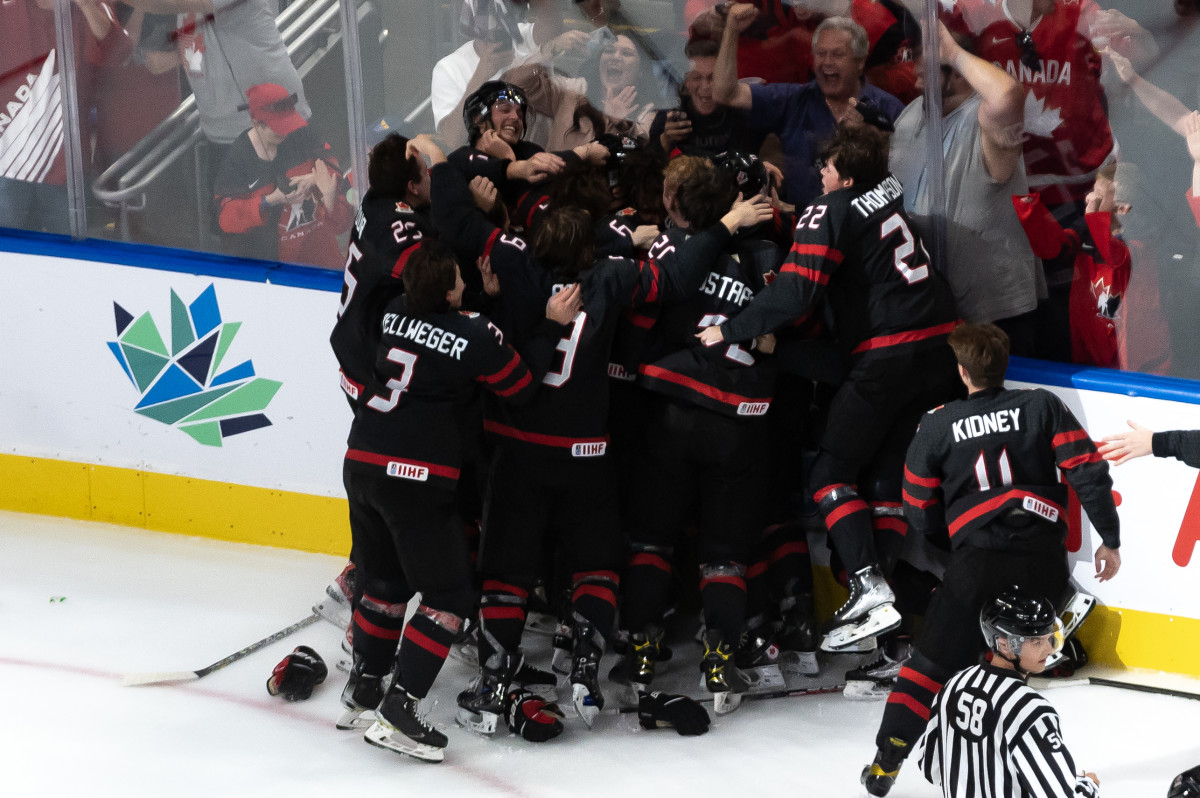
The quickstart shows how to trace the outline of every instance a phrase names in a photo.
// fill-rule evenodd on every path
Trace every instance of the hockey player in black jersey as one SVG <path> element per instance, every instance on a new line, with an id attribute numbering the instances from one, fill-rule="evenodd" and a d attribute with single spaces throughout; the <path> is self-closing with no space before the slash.
<path id="1" fill-rule="evenodd" d="M 597 668 L 614 623 L 620 570 L 625 551 L 620 531 L 616 485 L 607 450 L 609 352 L 620 315 L 630 305 L 680 300 L 694 293 L 726 239 L 740 227 L 758 223 L 770 213 L 764 200 L 730 204 L 731 194 L 708 228 L 656 258 L 638 261 L 621 258 L 594 259 L 594 220 L 579 208 L 554 208 L 543 222 L 532 247 L 532 261 L 523 239 L 503 236 L 472 209 L 450 172 L 436 175 L 437 218 L 487 254 L 499 277 L 500 298 L 510 319 L 529 319 L 530 309 L 513 305 L 542 305 L 545 296 L 577 281 L 582 286 L 583 308 L 567 327 L 554 331 L 548 345 L 558 354 L 543 379 L 543 390 L 531 404 L 490 413 L 484 425 L 496 444 L 488 490 L 480 568 L 484 580 L 481 604 L 480 662 L 482 673 L 474 688 L 460 696 L 462 724 L 481 733 L 492 734 L 506 688 L 520 667 L 525 604 L 534 582 L 546 569 L 541 561 L 548 537 L 553 534 L 564 554 L 572 588 L 571 611 L 575 636 L 570 677 L 575 707 L 589 726 L 603 704 Z"/>
<path id="2" fill-rule="evenodd" d="M 717 714 L 733 711 L 750 684 L 732 660 L 741 636 L 745 610 L 745 569 L 751 543 L 760 530 L 760 471 L 766 448 L 765 416 L 773 398 L 774 368 L 755 344 L 705 349 L 694 340 L 697 331 L 741 312 L 762 285 L 763 275 L 777 264 L 778 255 L 762 249 L 753 241 L 727 243 L 697 289 L 685 298 L 662 306 L 654 331 L 655 339 L 638 371 L 638 383 L 653 395 L 638 475 L 642 489 L 636 508 L 622 619 L 631 633 L 626 677 L 642 691 L 650 686 L 660 654 L 673 554 L 687 517 L 698 513 L 701 603 L 705 621 L 703 683 L 714 695 Z M 734 180 L 704 159 L 696 159 L 673 197 L 666 197 L 668 211 L 688 226 L 674 229 L 651 252 L 689 242 L 690 230 L 703 229 L 736 191 Z M 768 205 L 761 219 L 770 219 Z"/>
<path id="3" fill-rule="evenodd" d="M 744 342 L 811 314 L 825 299 L 835 334 L 851 369 L 833 399 L 810 482 L 831 543 L 849 573 L 849 599 L 837 612 L 821 646 L 833 652 L 898 627 L 901 619 L 893 605 L 895 597 L 879 566 L 869 506 L 856 489 L 866 467 L 879 458 L 885 446 L 904 448 L 921 413 L 959 392 L 945 338 L 956 322 L 949 286 L 934 268 L 903 210 L 903 188 L 887 170 L 887 140 L 878 130 L 867 126 L 840 129 L 823 150 L 823 194 L 808 207 L 797 222 L 792 250 L 777 279 L 738 317 L 702 331 L 700 338 L 707 346 Z"/>
<path id="4" fill-rule="evenodd" d="M 425 135 L 409 140 L 393 132 L 372 149 L 369 166 L 370 187 L 357 210 L 350 238 L 337 321 L 330 340 L 341 369 L 341 384 L 353 408 L 361 404 L 364 387 L 373 367 L 379 335 L 379 319 L 385 306 L 403 291 L 401 276 L 412 249 L 433 232 L 427 215 L 430 198 L 430 177 L 423 156 L 435 164 L 446 160 L 441 151 Z"/>
<path id="5" fill-rule="evenodd" d="M 1006 798 L 1017 795 L 1035 795 L 1047 798 L 1096 798 L 1099 794 L 1099 780 L 1094 773 L 1079 773 L 1063 739 L 1058 714 L 1049 703 L 1025 683 L 1028 676 L 1044 672 L 1048 656 L 1062 648 L 1062 624 L 1050 599 L 1014 587 L 988 601 L 978 618 L 991 659 L 955 674 L 935 699 L 928 725 L 918 744 L 919 765 L 925 778 L 942 789 L 945 798 Z"/>
<path id="6" fill-rule="evenodd" d="M 364 733 L 367 742 L 429 761 L 442 761 L 446 738 L 421 716 L 417 705 L 427 694 L 475 598 L 465 540 L 455 519 L 454 495 L 460 467 L 463 431 L 462 406 L 479 385 L 506 401 L 529 401 L 537 387 L 536 377 L 486 317 L 457 312 L 464 286 L 450 250 L 435 242 L 427 242 L 411 255 L 402 276 L 406 293 L 390 302 L 379 320 L 380 340 L 372 374 L 367 382 L 350 432 L 343 473 L 350 509 L 350 524 L 363 593 L 353 616 L 353 665 L 342 699 L 347 711 L 339 721 L 339 728 L 361 728 L 365 713 L 375 709 L 375 720 Z M 566 321 L 578 308 L 576 293 L 569 291 L 546 306 L 546 314 Z M 404 625 L 407 603 L 418 591 L 423 599 L 411 621 Z"/>
<path id="7" fill-rule="evenodd" d="M 934 592 L 910 660 L 900 672 L 888 700 L 876 741 L 878 749 L 874 763 L 862 775 L 871 795 L 886 795 L 902 762 L 924 726 L 933 700 L 948 676 L 976 661 L 979 653 L 978 640 L 965 632 L 975 625 L 981 606 L 1010 584 L 1059 601 L 1070 591 L 1066 544 L 1067 485 L 1059 481 L 1060 472 L 1073 489 L 1103 543 L 1094 552 L 1098 580 L 1114 577 L 1120 566 L 1120 533 L 1108 468 L 1087 433 L 1059 398 L 1044 389 L 1006 390 L 1003 386 L 1008 360 L 1008 337 L 995 325 L 960 326 L 948 337 L 970 397 L 932 410 L 923 419 L 905 460 L 904 507 L 912 530 L 947 543 L 951 550 L 942 585 Z"/>

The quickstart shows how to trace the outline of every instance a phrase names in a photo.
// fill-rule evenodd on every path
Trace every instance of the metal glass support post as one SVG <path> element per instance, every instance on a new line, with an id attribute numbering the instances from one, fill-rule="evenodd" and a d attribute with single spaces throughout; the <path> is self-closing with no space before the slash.
<path id="1" fill-rule="evenodd" d="M 351 162 L 351 175 L 360 201 L 368 189 L 365 105 L 364 106 L 357 5 L 356 0 L 340 0 L 340 20 L 342 28 L 342 40 Z"/>
<path id="2" fill-rule="evenodd" d="M 72 0 L 56 0 L 54 12 L 56 33 L 56 55 L 59 60 L 58 67 L 61 78 L 60 93 L 64 131 L 64 152 L 66 172 L 67 210 L 71 235 L 75 239 L 83 239 L 87 236 L 86 197 L 83 172 L 83 157 L 80 116 L 78 101 L 75 41 L 73 33 Z"/>
<path id="3" fill-rule="evenodd" d="M 929 210 L 932 234 L 931 239 L 925 242 L 935 268 L 945 271 L 946 235 L 947 211 L 946 207 L 944 173 L 944 128 L 942 110 L 940 50 L 938 0 L 925 0 L 923 18 L 923 36 L 925 99 L 923 106 L 925 128 L 927 132 L 926 178 L 929 195 Z"/>

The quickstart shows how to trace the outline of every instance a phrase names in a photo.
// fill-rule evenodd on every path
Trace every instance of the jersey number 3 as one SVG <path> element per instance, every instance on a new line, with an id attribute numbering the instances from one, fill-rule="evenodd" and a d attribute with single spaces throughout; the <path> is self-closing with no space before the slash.
<path id="1" fill-rule="evenodd" d="M 556 349 L 563 354 L 562 362 L 559 369 L 549 371 L 544 375 L 543 383 L 553 387 L 561 387 L 570 379 L 576 354 L 580 340 L 587 318 L 586 312 L 580 310 L 573 319 L 570 333 L 558 341 Z"/>
<path id="2" fill-rule="evenodd" d="M 391 348 L 388 353 L 387 358 L 390 362 L 402 365 L 402 371 L 398 378 L 392 378 L 387 381 L 386 386 L 392 392 L 386 399 L 377 395 L 368 400 L 367 406 L 380 412 L 389 412 L 397 407 L 401 394 L 408 388 L 418 356 L 409 352 L 396 348 Z"/>

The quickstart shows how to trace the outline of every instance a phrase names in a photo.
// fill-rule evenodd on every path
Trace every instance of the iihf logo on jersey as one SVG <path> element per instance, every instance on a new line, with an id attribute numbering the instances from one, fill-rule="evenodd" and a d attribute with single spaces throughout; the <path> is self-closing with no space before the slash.
<path id="1" fill-rule="evenodd" d="M 263 413 L 283 383 L 257 377 L 251 360 L 220 370 L 242 322 L 222 322 L 213 284 L 187 306 L 172 289 L 171 294 L 170 346 L 164 341 L 157 325 L 148 310 L 136 318 L 114 301 L 117 340 L 107 344 L 141 397 L 133 409 L 139 414 L 182 430 L 201 444 L 220 447 L 225 437 L 271 425 L 271 421 Z"/>

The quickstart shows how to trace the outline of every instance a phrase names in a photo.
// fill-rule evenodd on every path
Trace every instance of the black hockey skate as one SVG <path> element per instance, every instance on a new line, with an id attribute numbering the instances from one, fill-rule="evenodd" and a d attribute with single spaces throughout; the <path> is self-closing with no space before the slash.
<path id="1" fill-rule="evenodd" d="M 410 695 L 401 687 L 393 681 L 376 713 L 378 720 L 364 733 L 364 739 L 372 745 L 391 750 L 426 762 L 437 763 L 443 761 L 447 738 L 419 713 L 419 699 Z"/>
<path id="2" fill-rule="evenodd" d="M 878 749 L 872 764 L 863 769 L 860 780 L 870 795 L 875 796 L 886 796 L 894 784 L 908 749 L 908 744 L 894 737 L 890 737 L 885 742 L 883 747 Z"/>
<path id="3" fill-rule="evenodd" d="M 846 685 L 843 691 L 844 697 L 853 700 L 869 700 L 886 699 L 890 692 L 893 684 L 901 669 L 911 656 L 913 651 L 912 639 L 907 635 L 896 635 L 880 639 L 876 658 L 846 673 Z"/>
<path id="4" fill-rule="evenodd" d="M 739 706 L 743 694 L 749 687 L 748 681 L 738 669 L 734 660 L 734 652 L 730 646 L 721 640 L 717 631 L 706 631 L 704 636 L 705 652 L 701 663 L 702 687 L 712 694 L 714 699 L 714 711 L 719 715 L 731 713 Z"/>
<path id="5" fill-rule="evenodd" d="M 839 651 L 863 639 L 880 635 L 897 628 L 900 624 L 901 616 L 894 606 L 895 596 L 878 567 L 873 564 L 856 572 L 849 579 L 849 597 L 844 605 L 836 612 L 820 648 L 827 651 Z"/>
<path id="6" fill-rule="evenodd" d="M 819 673 L 817 654 L 820 640 L 813 608 L 813 597 L 811 592 L 787 598 L 782 601 L 780 606 L 783 622 L 774 639 L 780 650 L 780 667 L 783 674 L 797 676 L 813 676 Z"/>
<path id="7" fill-rule="evenodd" d="M 519 652 L 502 651 L 494 653 L 468 689 L 460 693 L 457 698 L 459 709 L 455 721 L 465 729 L 487 737 L 494 735 L 505 713 L 507 696 L 517 674 L 523 666 L 523 655 Z"/>
<path id="8" fill-rule="evenodd" d="M 599 666 L 604 648 L 604 638 L 591 622 L 576 616 L 575 621 L 575 637 L 571 671 L 568 679 L 572 687 L 572 701 L 576 711 L 590 730 L 604 703 L 599 681 Z"/>
<path id="9" fill-rule="evenodd" d="M 383 699 L 385 676 L 368 674 L 364 673 L 364 664 L 361 657 L 355 655 L 348 680 L 341 696 L 341 702 L 345 710 L 336 722 L 336 728 L 340 730 L 365 729 L 376 721 L 375 711 Z"/>
<path id="10" fill-rule="evenodd" d="M 734 658 L 738 669 L 748 682 L 748 692 L 767 692 L 786 689 L 786 685 L 780 665 L 781 651 L 771 638 L 769 630 L 761 629 L 747 633 L 737 651 Z"/>

